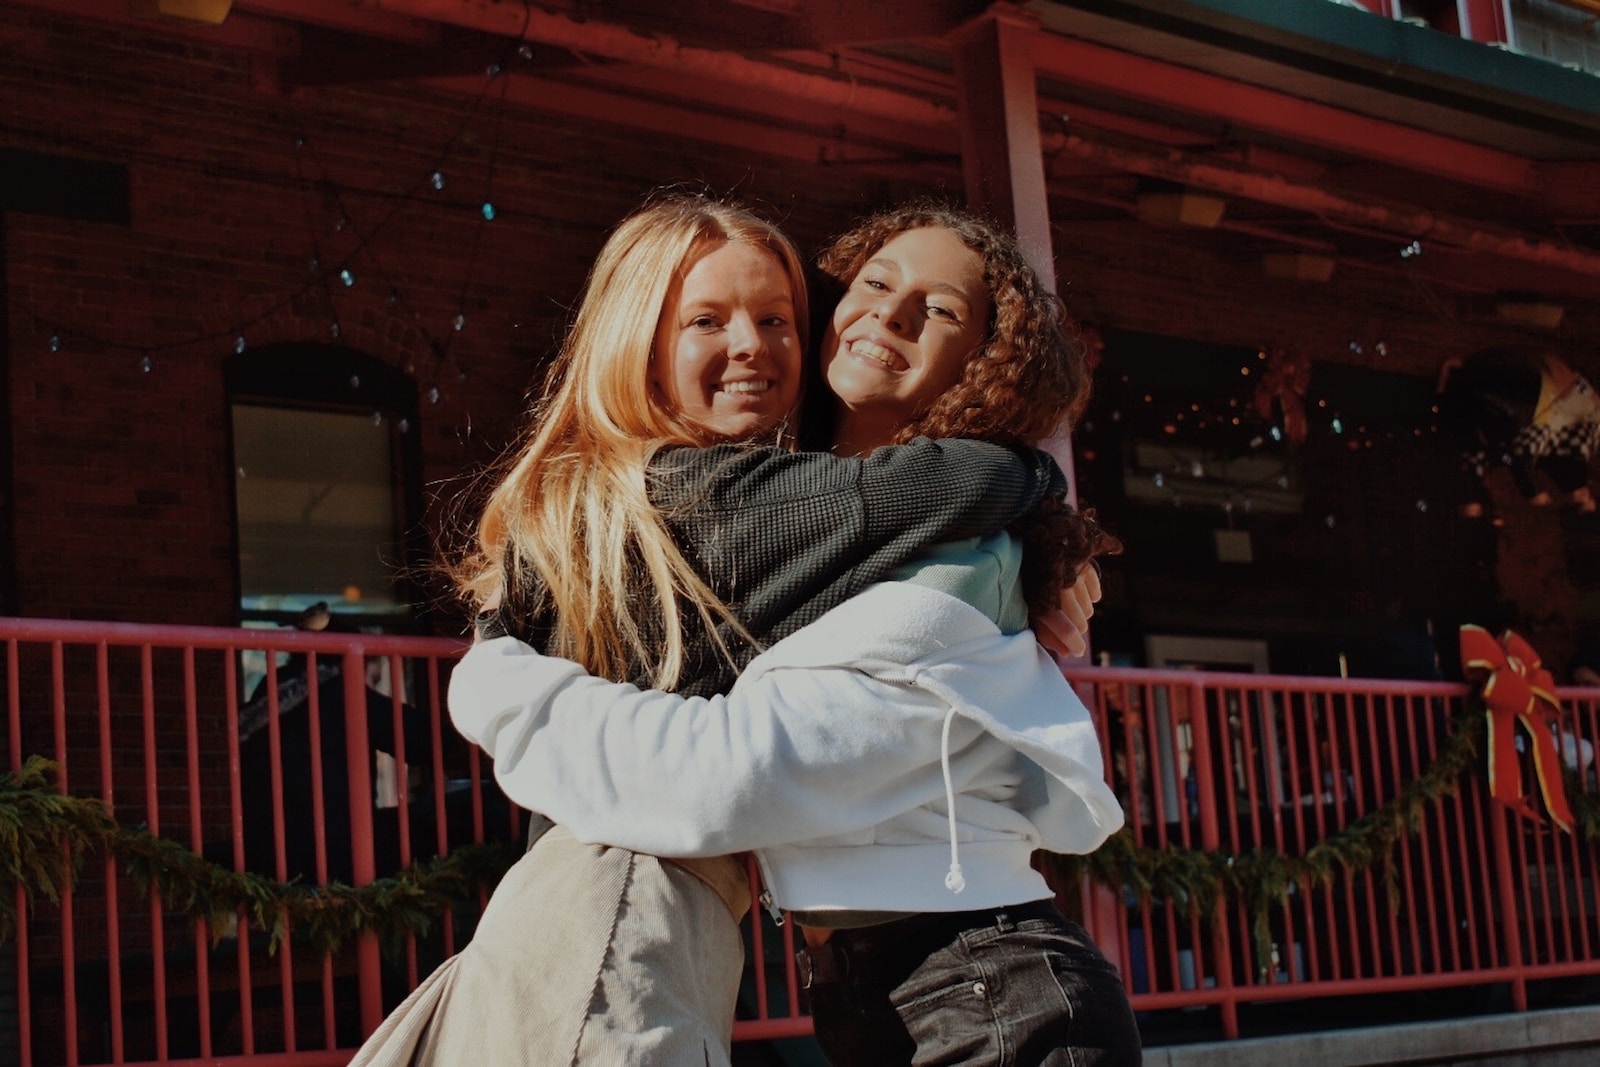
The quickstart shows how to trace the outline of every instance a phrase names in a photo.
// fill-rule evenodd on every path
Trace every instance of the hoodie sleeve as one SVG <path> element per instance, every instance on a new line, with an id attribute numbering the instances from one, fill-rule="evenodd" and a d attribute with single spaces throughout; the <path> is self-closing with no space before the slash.
<path id="1" fill-rule="evenodd" d="M 566 827 L 579 839 L 665 856 L 711 856 L 866 830 L 904 812 L 943 798 L 939 743 L 946 704 L 909 682 L 894 680 L 892 664 L 870 674 L 847 668 L 780 669 L 766 672 L 728 697 L 690 698 L 593 678 L 569 661 L 545 657 L 510 637 L 475 645 L 457 666 L 450 682 L 450 711 L 458 729 L 494 757 L 496 779 L 510 798 Z M 952 771 L 959 789 L 965 777 L 963 753 L 985 741 L 982 728 L 958 720 L 951 734 Z"/>

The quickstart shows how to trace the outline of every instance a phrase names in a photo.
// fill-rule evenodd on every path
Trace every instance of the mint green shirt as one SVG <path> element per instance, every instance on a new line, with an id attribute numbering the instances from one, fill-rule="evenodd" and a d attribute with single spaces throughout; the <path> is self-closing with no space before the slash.
<path id="1" fill-rule="evenodd" d="M 1021 544 L 1009 534 L 1003 531 L 986 537 L 974 537 L 938 544 L 891 572 L 889 580 L 919 584 L 954 596 L 987 615 L 1006 635 L 1018 633 L 1029 625 L 1028 610 L 1020 585 Z"/>

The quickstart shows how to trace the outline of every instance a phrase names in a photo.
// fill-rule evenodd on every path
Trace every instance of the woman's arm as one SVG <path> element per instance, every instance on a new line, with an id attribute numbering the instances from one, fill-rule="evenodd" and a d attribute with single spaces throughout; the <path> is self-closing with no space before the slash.
<path id="1" fill-rule="evenodd" d="M 861 459 L 730 446 L 666 451 L 653 463 L 651 492 L 678 540 L 717 591 L 757 638 L 770 643 L 799 629 L 935 543 L 998 532 L 1032 509 L 1048 494 L 1065 492 L 1065 479 L 1049 455 L 976 441 L 919 439 L 905 445 L 882 448 Z"/>
<path id="2" fill-rule="evenodd" d="M 556 820 L 579 838 L 661 855 L 710 856 L 864 830 L 943 796 L 939 737 L 948 705 L 897 676 L 911 673 L 888 663 L 871 674 L 847 668 L 781 669 L 767 672 L 729 697 L 688 698 L 594 678 L 569 661 L 545 657 L 510 637 L 476 644 L 454 670 L 449 705 L 457 728 L 496 759 L 496 778 L 511 800 Z M 951 729 L 952 778 L 959 792 L 971 777 L 969 758 L 985 766 L 977 747 L 995 743 L 976 725 L 958 716 Z"/>

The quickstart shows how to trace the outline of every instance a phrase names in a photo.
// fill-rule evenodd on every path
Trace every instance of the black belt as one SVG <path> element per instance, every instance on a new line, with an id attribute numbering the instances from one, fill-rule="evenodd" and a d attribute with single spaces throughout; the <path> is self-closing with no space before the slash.
<path id="1" fill-rule="evenodd" d="M 926 912 L 871 926 L 835 929 L 828 940 L 819 945 L 805 947 L 796 952 L 797 976 L 801 989 L 842 981 L 858 964 L 891 949 L 915 941 L 926 941 L 931 948 L 952 941 L 962 932 L 996 926 L 1005 927 L 1021 921 L 1037 919 L 1062 919 L 1062 914 L 1051 901 L 1041 900 L 1021 904 L 959 912 Z"/>

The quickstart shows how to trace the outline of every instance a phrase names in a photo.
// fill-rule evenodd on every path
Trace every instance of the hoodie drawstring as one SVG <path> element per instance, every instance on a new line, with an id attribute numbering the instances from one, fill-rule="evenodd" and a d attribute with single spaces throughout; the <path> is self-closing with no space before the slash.
<path id="1" fill-rule="evenodd" d="M 951 864 L 944 881 L 945 887 L 953 893 L 960 894 L 965 888 L 966 884 L 958 853 L 958 828 L 954 807 L 955 799 L 950 761 L 950 730 L 957 709 L 952 705 L 947 711 L 943 725 L 941 745 L 941 761 L 947 801 L 947 813 L 950 831 Z"/>

